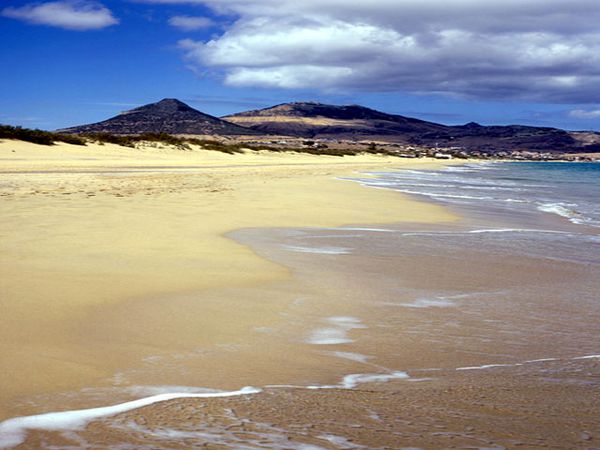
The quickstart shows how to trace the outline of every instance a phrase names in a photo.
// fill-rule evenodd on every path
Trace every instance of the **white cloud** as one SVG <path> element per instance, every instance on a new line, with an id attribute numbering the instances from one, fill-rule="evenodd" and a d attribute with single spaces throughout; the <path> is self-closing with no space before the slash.
<path id="1" fill-rule="evenodd" d="M 209 18 L 205 17 L 200 17 L 180 15 L 171 17 L 168 21 L 169 24 L 184 31 L 191 31 L 205 28 L 209 28 L 215 25 L 215 22 Z"/>
<path id="2" fill-rule="evenodd" d="M 63 0 L 59 1 L 30 4 L 17 8 L 12 7 L 4 8 L 1 13 L 3 16 L 20 20 L 34 24 L 47 25 L 72 30 L 81 31 L 99 29 L 113 25 L 119 22 L 112 14 L 110 10 L 99 4 L 93 2 L 81 0 Z"/>
<path id="3" fill-rule="evenodd" d="M 201 4 L 206 2 L 203 0 L 131 0 L 138 3 L 159 4 Z"/>
<path id="4" fill-rule="evenodd" d="M 338 89 L 369 91 L 431 92 L 477 98 L 516 98 L 553 102 L 600 103 L 600 9 L 595 0 L 376 0 L 353 2 L 338 0 L 148 0 L 157 3 L 197 3 L 210 7 L 219 13 L 233 15 L 234 21 L 222 35 L 208 41 L 181 41 L 180 45 L 189 60 L 201 69 L 220 69 L 227 85 Z"/>
<path id="5" fill-rule="evenodd" d="M 243 86 L 252 85 L 250 86 L 272 87 L 293 89 L 294 88 L 303 88 L 307 86 L 329 86 L 341 80 L 352 76 L 352 69 L 345 67 L 337 67 L 331 66 L 325 67 L 306 64 L 306 65 L 279 66 L 272 68 L 235 68 L 230 71 L 227 76 L 227 81 L 229 85 Z"/>
<path id="6" fill-rule="evenodd" d="M 600 110 L 589 110 L 575 109 L 577 110 L 572 110 L 569 112 L 569 116 L 574 118 L 581 119 L 600 119 Z"/>

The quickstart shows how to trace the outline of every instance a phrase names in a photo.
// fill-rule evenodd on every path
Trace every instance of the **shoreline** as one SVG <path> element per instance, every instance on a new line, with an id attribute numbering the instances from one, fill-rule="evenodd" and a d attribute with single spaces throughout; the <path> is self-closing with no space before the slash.
<path id="1" fill-rule="evenodd" d="M 240 267 L 256 269 L 258 261 L 269 262 L 243 280 L 227 277 L 177 295 L 172 292 L 95 305 L 79 319 L 84 325 L 78 335 L 88 347 L 111 335 L 111 344 L 127 349 L 126 357 L 140 360 L 139 364 L 117 362 L 118 372 L 89 389 L 71 389 L 71 394 L 29 398 L 49 411 L 70 410 L 39 417 L 14 417 L 1 423 L 19 440 L 31 422 L 54 420 L 55 429 L 28 431 L 25 446 L 112 445 L 135 442 L 161 448 L 206 444 L 226 447 L 251 444 L 271 448 L 358 448 L 363 445 L 426 447 L 455 444 L 488 446 L 509 444 L 486 418 L 491 411 L 505 430 L 518 430 L 529 405 L 544 405 L 550 417 L 567 412 L 582 424 L 582 434 L 592 430 L 595 411 L 588 389 L 568 382 L 575 372 L 596 368 L 599 358 L 590 344 L 573 345 L 566 330 L 550 339 L 539 337 L 528 316 L 514 315 L 524 303 L 535 323 L 548 313 L 549 325 L 568 328 L 565 314 L 579 317 L 557 288 L 567 289 L 590 282 L 589 274 L 575 263 L 555 263 L 531 256 L 489 255 L 477 248 L 464 247 L 454 237 L 470 229 L 471 219 L 444 212 L 445 221 L 409 220 L 418 217 L 441 218 L 433 213 L 447 208 L 396 193 L 331 178 L 353 176 L 372 162 L 341 167 L 324 164 L 298 166 L 256 167 L 256 154 L 244 166 L 176 176 L 167 173 L 119 177 L 86 174 L 80 182 L 101 192 L 94 179 L 121 183 L 115 193 L 131 191 L 130 198 L 103 193 L 100 204 L 126 214 L 141 203 L 170 213 L 161 217 L 171 225 L 180 213 L 189 219 L 209 210 L 211 214 L 257 214 L 268 226 L 239 227 L 217 234 L 205 215 L 203 224 L 213 244 L 216 236 L 249 251 Z M 564 420 L 559 427 L 543 422 L 547 435 L 519 436 L 531 448 L 557 442 L 572 442 Z M 108 398 L 139 401 L 143 407 L 95 421 L 95 414 L 107 410 Z M 404 222 L 349 221 L 344 224 L 332 223 L 332 218 L 358 217 L 355 205 L 368 204 L 367 213 L 380 218 L 403 216 Z M 552 312 L 523 296 L 540 282 L 550 283 L 545 295 L 554 299 Z M 85 191 L 63 201 L 49 190 L 40 195 L 57 206 L 99 201 Z M 200 185 L 209 176 L 235 191 L 208 201 L 214 186 Z M 73 432 L 57 428 L 79 415 L 91 419 Z M 10 201 L 38 205 L 33 194 L 19 191 Z M 539 373 L 548 373 L 560 383 L 560 391 L 540 381 Z M 138 194 L 156 183 L 176 192 Z M 514 412 L 505 414 L 495 406 L 501 397 Z M 229 197 L 238 195 L 253 206 L 246 209 Z M 257 386 L 250 400 L 239 386 Z M 150 399 L 168 398 L 170 392 L 178 400 L 149 404 Z M 522 289 L 507 292 L 506 278 Z M 210 392 L 190 386 L 218 387 L 223 392 Z M 145 182 L 137 191 L 131 188 L 131 179 Z M 466 415 L 447 405 L 460 405 L 471 412 Z M 519 391 L 524 403 L 503 392 Z M 566 402 L 545 400 L 550 392 Z M 232 225 L 230 216 L 213 225 Z M 583 409 L 568 409 L 568 398 Z M 181 233 L 190 220 L 176 222 Z M 201 228 L 194 227 L 193 236 L 198 239 Z M 430 401 L 434 391 L 442 403 Z M 239 392 L 241 397 L 216 398 Z M 478 231 L 470 236 L 495 235 Z M 440 241 L 436 229 L 447 233 Z M 592 375 L 580 382 L 594 383 Z M 143 341 L 145 348 L 129 346 Z M 152 334 L 143 333 L 150 323 Z"/>
<path id="2" fill-rule="evenodd" d="M 3 187 L 3 208 L 6 213 L 0 226 L 5 236 L 1 265 L 8 308 L 2 328 L 3 366 L 11 366 L 12 375 L 3 382 L 3 395 L 9 403 L 27 394 L 33 373 L 44 375 L 35 382 L 39 394 L 82 388 L 109 379 L 131 361 L 205 345 L 225 344 L 259 318 L 267 325 L 276 319 L 281 306 L 275 301 L 249 309 L 236 300 L 219 298 L 205 300 L 203 318 L 192 318 L 173 310 L 173 297 L 183 307 L 190 305 L 189 294 L 215 291 L 219 287 L 253 286 L 289 280 L 289 269 L 257 257 L 254 251 L 223 236 L 236 229 L 260 226 L 340 226 L 345 224 L 451 220 L 455 219 L 441 208 L 416 202 L 392 192 L 379 192 L 333 178 L 365 168 L 415 166 L 415 162 L 375 156 L 327 157 L 255 153 L 234 156 L 207 151 L 183 152 L 165 148 L 136 151 L 109 145 L 83 149 L 65 144 L 51 148 L 16 142 L 1 142 L 2 173 L 14 172 Z M 208 168 L 201 173 L 174 174 L 162 171 L 130 177 L 104 175 L 107 168 L 130 167 L 151 156 L 142 166 L 149 167 L 187 165 L 200 161 Z M 440 161 L 418 161 L 416 167 L 440 167 Z M 80 173 L 82 166 L 103 168 L 99 174 Z M 202 332 L 193 330 L 193 320 L 200 320 Z M 169 327 L 162 327 L 164 311 L 168 312 Z M 44 169 L 44 173 L 30 173 L 31 167 Z M 46 311 L 42 305 L 52 301 L 52 311 Z M 138 317 L 141 323 L 128 322 L 127 317 Z M 228 310 L 240 312 L 232 321 Z M 229 324 L 227 329 L 219 329 L 221 323 Z M 28 351 L 23 351 L 22 342 L 27 342 Z M 103 337 L 111 335 L 111 344 Z M 80 362 L 73 365 L 75 354 Z"/>
<path id="3" fill-rule="evenodd" d="M 11 448 L 24 443 L 28 432 L 53 432 L 82 430 L 92 422 L 107 417 L 112 417 L 150 407 L 165 402 L 170 403 L 171 407 L 179 401 L 193 399 L 215 399 L 231 397 L 252 396 L 281 390 L 296 391 L 306 390 L 310 391 L 327 390 L 352 390 L 361 384 L 384 383 L 399 379 L 413 381 L 428 380 L 424 378 L 414 377 L 405 372 L 396 371 L 388 373 L 356 374 L 345 375 L 338 385 L 315 385 L 311 386 L 279 385 L 270 385 L 259 387 L 246 386 L 234 391 L 219 391 L 207 393 L 190 393 L 170 392 L 141 398 L 118 404 L 81 410 L 70 410 L 44 413 L 36 415 L 11 418 L 0 422 L 0 448 Z M 559 362 L 564 359 L 568 361 L 600 359 L 600 355 L 586 355 L 567 358 L 558 358 L 548 357 L 511 364 L 490 364 L 481 366 L 449 368 L 445 371 L 473 371 L 497 369 L 522 366 L 526 364 L 539 364 Z M 412 373 L 426 373 L 440 368 L 411 370 Z"/>

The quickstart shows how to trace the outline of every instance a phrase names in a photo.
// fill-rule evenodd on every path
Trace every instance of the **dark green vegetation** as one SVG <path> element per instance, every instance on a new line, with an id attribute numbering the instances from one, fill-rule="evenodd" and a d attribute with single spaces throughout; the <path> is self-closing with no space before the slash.
<path id="1" fill-rule="evenodd" d="M 45 131 L 37 129 L 30 129 L 5 125 L 0 125 L 0 139 L 12 139 L 25 141 L 43 145 L 52 145 L 56 142 L 64 142 L 76 145 L 85 145 L 86 141 L 79 136 Z"/>

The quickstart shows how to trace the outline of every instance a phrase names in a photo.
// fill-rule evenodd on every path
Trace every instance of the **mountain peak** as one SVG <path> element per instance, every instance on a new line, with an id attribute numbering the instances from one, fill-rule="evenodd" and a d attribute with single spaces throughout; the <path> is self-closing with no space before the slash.
<path id="1" fill-rule="evenodd" d="M 148 104 L 123 112 L 122 114 L 128 114 L 142 112 L 150 112 L 160 114 L 172 114 L 178 111 L 194 111 L 199 112 L 185 103 L 177 99 L 173 98 L 165 98 L 157 102 Z"/>
<path id="2" fill-rule="evenodd" d="M 190 107 L 190 106 L 183 102 L 177 99 L 173 98 L 164 98 L 158 102 L 146 106 L 148 106 L 153 105 L 167 107 L 183 107 L 191 109 L 194 109 Z"/>
<path id="3" fill-rule="evenodd" d="M 184 103 L 179 100 L 175 98 L 165 98 L 161 100 L 155 103 L 158 104 L 184 104 L 185 106 L 185 103 Z"/>
<path id="4" fill-rule="evenodd" d="M 105 121 L 60 130 L 69 133 L 108 133 L 124 135 L 133 135 L 151 132 L 152 133 L 184 134 L 195 135 L 233 135 L 256 134 L 254 131 L 225 121 L 197 110 L 177 99 L 171 98 L 166 98 L 157 102 L 144 105 L 122 113 Z"/>

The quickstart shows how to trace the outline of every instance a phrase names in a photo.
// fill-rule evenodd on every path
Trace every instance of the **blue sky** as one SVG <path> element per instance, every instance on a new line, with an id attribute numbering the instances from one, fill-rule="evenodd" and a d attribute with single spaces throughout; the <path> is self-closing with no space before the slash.
<path id="1" fill-rule="evenodd" d="M 218 116 L 290 101 L 311 100 L 337 104 L 360 104 L 384 111 L 450 124 L 474 121 L 485 124 L 529 124 L 581 130 L 600 128 L 600 35 L 596 30 L 600 12 L 595 0 L 508 0 L 483 2 L 479 0 L 375 0 L 351 3 L 339 0 L 123 0 L 61 0 L 32 2 L 19 0 L 0 3 L 0 123 L 47 129 L 52 129 L 99 121 L 131 108 L 167 97 L 175 97 L 202 111 Z"/>

